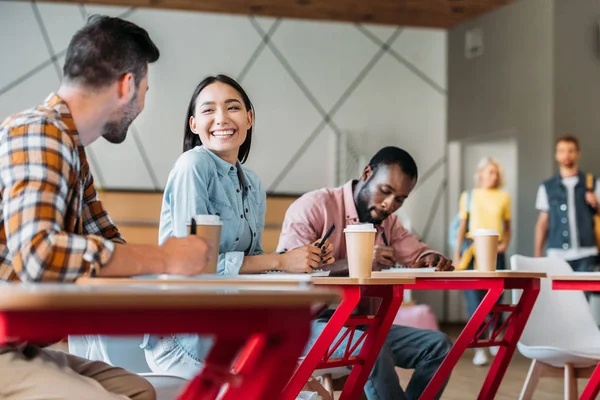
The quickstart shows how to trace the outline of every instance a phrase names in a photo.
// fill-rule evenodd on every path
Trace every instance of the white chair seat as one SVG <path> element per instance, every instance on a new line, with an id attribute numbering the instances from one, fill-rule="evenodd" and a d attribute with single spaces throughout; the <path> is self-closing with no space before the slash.
<path id="1" fill-rule="evenodd" d="M 596 365 L 600 360 L 600 349 L 596 349 L 593 353 L 588 349 L 577 351 L 571 349 L 567 349 L 548 346 L 526 346 L 519 342 L 518 347 L 519 352 L 524 356 L 528 358 L 537 360 L 558 368 L 564 368 L 565 364 L 570 364 L 577 368 L 584 368 Z"/>
<path id="2" fill-rule="evenodd" d="M 314 377 L 326 375 L 331 375 L 332 379 L 337 379 L 341 378 L 350 374 L 351 370 L 345 367 L 334 367 L 336 368 L 319 369 L 314 371 L 312 375 Z"/>
<path id="3" fill-rule="evenodd" d="M 176 399 L 190 381 L 176 376 L 152 373 L 140 373 L 139 375 L 148 380 L 156 390 L 157 399 L 166 400 Z"/>
<path id="4" fill-rule="evenodd" d="M 151 373 L 145 358 L 144 351 L 140 348 L 143 338 L 142 336 L 111 336 L 92 335 L 88 336 L 69 336 L 69 353 L 88 359 L 102 361 L 114 366 L 120 367 L 144 377 L 152 384 L 157 394 L 157 400 L 172 400 L 177 398 L 180 393 L 189 381 L 181 377 L 165 374 Z"/>
<path id="5" fill-rule="evenodd" d="M 350 374 L 351 370 L 346 367 L 333 367 L 335 368 L 330 368 L 318 369 L 312 372 L 312 376 L 315 377 L 326 375 L 331 375 L 332 379 L 337 379 L 341 378 Z M 300 364 L 304 359 L 305 357 L 300 357 L 299 360 Z"/>

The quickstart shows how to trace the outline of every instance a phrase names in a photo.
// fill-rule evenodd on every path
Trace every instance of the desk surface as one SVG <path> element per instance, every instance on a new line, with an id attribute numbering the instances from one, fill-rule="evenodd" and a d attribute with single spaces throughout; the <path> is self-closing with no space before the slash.
<path id="1" fill-rule="evenodd" d="M 508 270 L 487 272 L 481 271 L 460 271 L 442 272 L 438 271 L 434 272 L 419 272 L 418 268 L 413 269 L 408 269 L 405 271 L 394 271 L 396 272 L 383 271 L 373 272 L 372 277 L 400 277 L 429 278 L 444 278 L 442 279 L 455 278 L 459 279 L 470 278 L 482 279 L 485 278 L 544 278 L 548 275 L 545 273 L 518 271 L 512 271 Z"/>
<path id="2" fill-rule="evenodd" d="M 594 281 L 600 281 L 600 273 L 580 272 L 576 272 L 566 275 L 550 275 L 549 278 L 554 281 Z"/>
<path id="3" fill-rule="evenodd" d="M 183 285 L 154 283 L 150 284 L 112 285 L 79 285 L 63 283 L 43 283 L 39 284 L 3 284 L 0 293 L 0 311 L 27 310 L 85 309 L 94 308 L 112 309 L 177 308 L 243 308 L 266 307 L 270 308 L 311 305 L 315 303 L 331 303 L 339 300 L 338 294 L 334 291 L 312 287 L 263 285 L 245 286 L 235 286 Z"/>
<path id="4" fill-rule="evenodd" d="M 307 274 L 283 274 L 258 274 L 236 275 L 225 276 L 223 275 L 201 275 L 194 277 L 187 277 L 175 275 L 157 275 L 156 277 L 124 278 L 97 278 L 85 277 L 79 278 L 75 283 L 80 284 L 103 285 L 112 284 L 158 284 L 201 285 L 288 285 L 292 285 L 296 286 L 305 283 L 311 283 L 312 277 Z"/>
<path id="5" fill-rule="evenodd" d="M 404 276 L 404 274 L 398 274 L 399 276 L 383 276 L 379 277 L 373 276 L 370 278 L 360 278 L 338 277 L 313 277 L 312 282 L 316 285 L 393 285 L 406 284 L 406 285 L 415 283 L 415 278 L 410 275 Z"/>

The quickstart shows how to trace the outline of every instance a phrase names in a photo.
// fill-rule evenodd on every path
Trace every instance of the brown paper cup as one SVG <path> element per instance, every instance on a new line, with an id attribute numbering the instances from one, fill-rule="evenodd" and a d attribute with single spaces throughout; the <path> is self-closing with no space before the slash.
<path id="1" fill-rule="evenodd" d="M 499 233 L 494 230 L 484 230 L 483 229 L 474 231 L 473 236 L 475 247 L 475 255 L 477 270 L 482 271 L 496 271 L 497 263 L 497 256 L 499 237 Z"/>
<path id="2" fill-rule="evenodd" d="M 202 273 L 205 274 L 216 274 L 218 261 L 222 223 L 217 215 L 198 215 L 194 217 L 196 224 L 196 235 L 206 240 L 211 248 L 212 255 L 211 260 Z M 191 234 L 191 224 L 188 224 L 188 234 Z"/>
<path id="3" fill-rule="evenodd" d="M 349 277 L 354 278 L 367 278 L 371 277 L 373 258 L 373 254 L 376 231 L 372 224 L 357 224 L 353 225 L 348 225 L 344 231 L 346 240 L 347 255 L 348 259 Z"/>

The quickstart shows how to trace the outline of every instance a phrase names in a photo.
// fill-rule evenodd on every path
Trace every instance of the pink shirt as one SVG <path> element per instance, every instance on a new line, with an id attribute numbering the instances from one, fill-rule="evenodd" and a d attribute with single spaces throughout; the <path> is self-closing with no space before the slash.
<path id="1" fill-rule="evenodd" d="M 347 258 L 345 236 L 343 232 L 345 225 L 359 223 L 358 215 L 353 196 L 353 182 L 351 181 L 340 187 L 331 189 L 327 188 L 306 193 L 292 204 L 287 211 L 283 225 L 277 251 L 287 251 L 313 242 L 323 237 L 331 224 L 335 223 L 336 228 L 329 239 L 334 246 L 334 256 L 336 260 Z M 437 253 L 421 242 L 404 228 L 396 215 L 391 214 L 382 224 L 376 237 L 376 244 L 384 245 L 380 232 L 383 228 L 390 246 L 394 248 L 397 262 L 403 265 L 411 265 L 426 254 Z"/>

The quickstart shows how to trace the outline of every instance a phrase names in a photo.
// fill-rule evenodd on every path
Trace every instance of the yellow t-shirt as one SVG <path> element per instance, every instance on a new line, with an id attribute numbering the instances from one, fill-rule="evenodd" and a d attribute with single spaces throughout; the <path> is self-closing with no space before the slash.
<path id="1" fill-rule="evenodd" d="M 496 189 L 473 189 L 471 196 L 471 209 L 469 217 L 469 230 L 466 236 L 471 237 L 471 233 L 477 229 L 492 229 L 497 230 L 500 234 L 500 240 L 504 235 L 504 223 L 511 220 L 511 202 L 509 194 L 504 191 Z M 460 219 L 467 219 L 467 196 L 465 191 L 460 198 L 459 203 Z"/>

